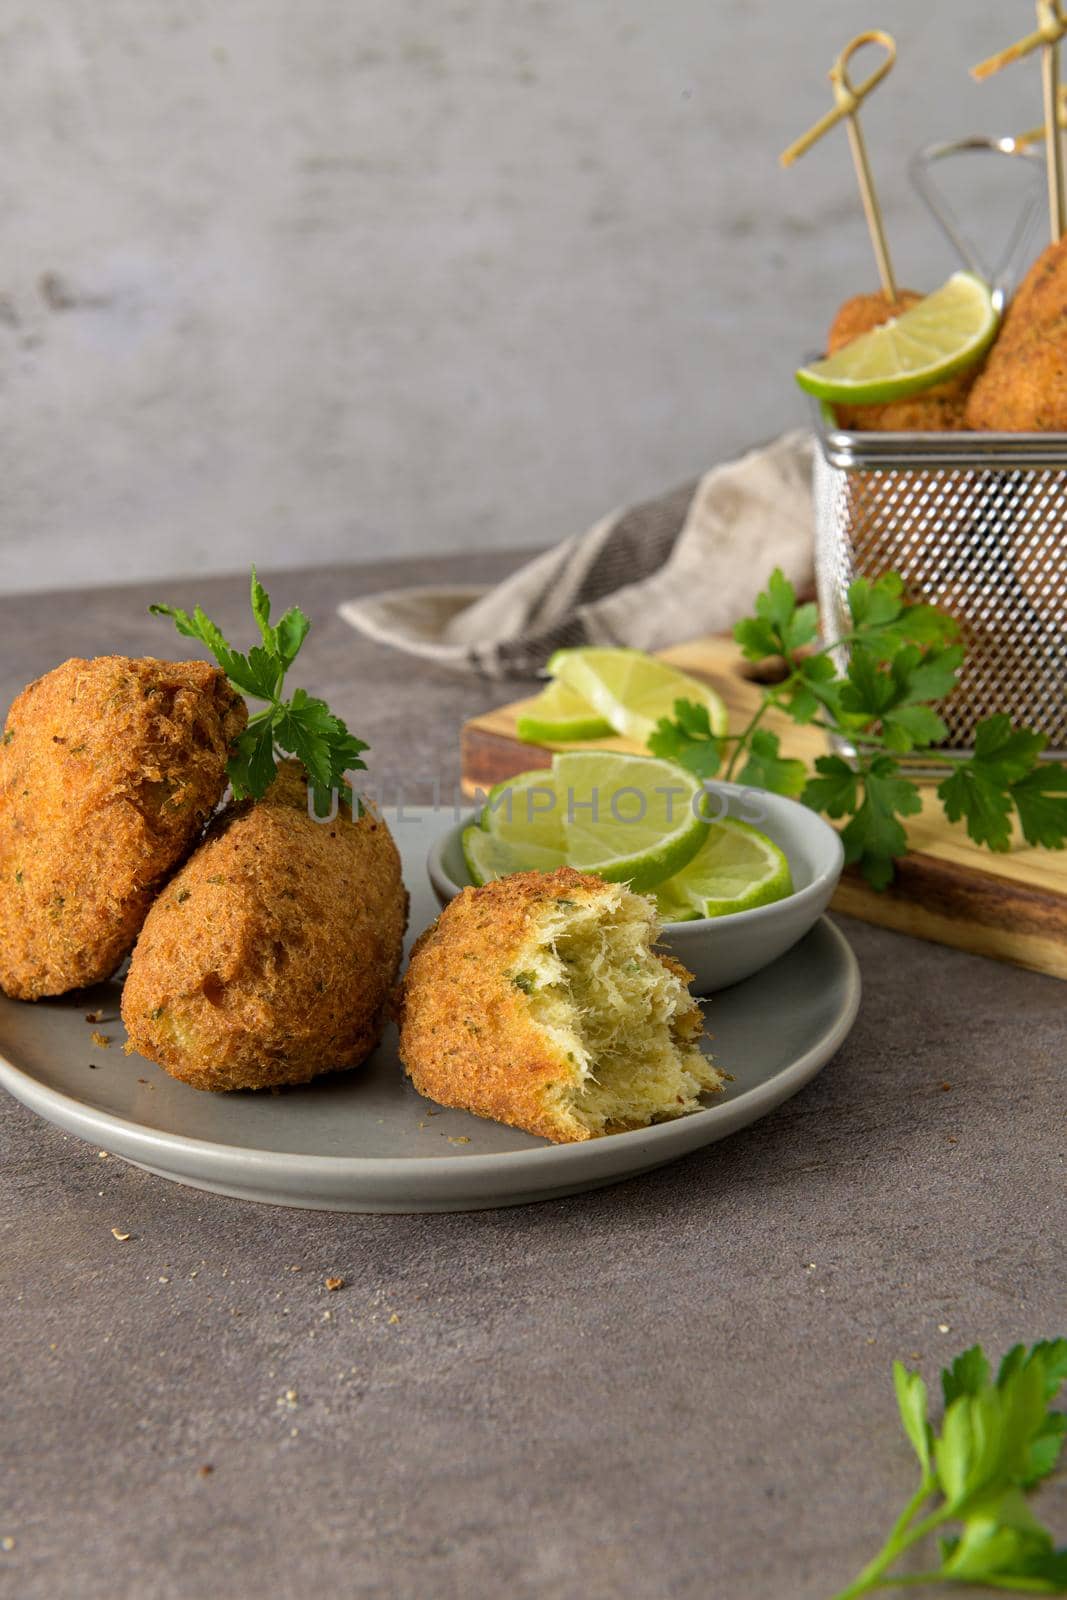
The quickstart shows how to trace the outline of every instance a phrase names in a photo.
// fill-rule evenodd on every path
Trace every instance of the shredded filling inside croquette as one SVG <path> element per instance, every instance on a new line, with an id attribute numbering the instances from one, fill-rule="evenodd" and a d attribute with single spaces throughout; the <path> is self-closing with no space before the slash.
<path id="1" fill-rule="evenodd" d="M 524 955 L 524 969 L 512 979 L 528 996 L 533 1019 L 548 1032 L 576 1071 L 557 1088 L 560 1107 L 593 1136 L 615 1129 L 640 1127 L 694 1110 L 700 1091 L 718 1087 L 721 1076 L 695 1043 L 691 998 L 682 979 L 650 950 L 652 912 L 643 901 L 622 893 L 616 902 L 552 900 L 538 920 L 538 940 Z"/>

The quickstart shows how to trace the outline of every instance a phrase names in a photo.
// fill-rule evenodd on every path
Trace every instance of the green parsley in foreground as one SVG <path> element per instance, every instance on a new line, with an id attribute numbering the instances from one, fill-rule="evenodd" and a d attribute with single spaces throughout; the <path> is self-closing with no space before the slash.
<path id="1" fill-rule="evenodd" d="M 941 1375 L 944 1411 L 939 1435 L 928 1420 L 927 1389 L 922 1378 L 895 1361 L 893 1371 L 901 1422 L 919 1461 L 922 1480 L 879 1553 L 833 1600 L 851 1600 L 879 1589 L 949 1582 L 1031 1594 L 1067 1594 L 1067 1548 L 1056 1549 L 1052 1536 L 1031 1512 L 1029 1498 L 1056 1466 L 1067 1429 L 1067 1414 L 1050 1409 L 1067 1377 L 1067 1337 L 1011 1349 L 1004 1358 L 995 1379 L 980 1345 L 966 1350 Z M 955 1529 L 939 1539 L 939 1562 L 925 1571 L 891 1572 L 900 1556 L 950 1524 Z"/>
<path id="2" fill-rule="evenodd" d="M 197 605 L 191 616 L 179 608 L 153 603 L 150 613 L 172 617 L 178 632 L 206 644 L 236 692 L 267 703 L 266 708 L 251 717 L 227 769 L 235 799 L 262 799 L 277 774 L 276 751 L 296 757 L 306 769 L 317 815 L 328 816 L 334 792 L 346 788 L 346 772 L 366 767 L 361 755 L 369 746 L 353 735 L 324 702 L 297 688 L 288 699 L 281 698 L 285 679 L 309 631 L 311 622 L 299 608 L 291 608 L 272 626 L 270 601 L 253 568 L 251 582 L 251 607 L 263 641 L 245 655 L 231 648 L 220 630 Z"/>

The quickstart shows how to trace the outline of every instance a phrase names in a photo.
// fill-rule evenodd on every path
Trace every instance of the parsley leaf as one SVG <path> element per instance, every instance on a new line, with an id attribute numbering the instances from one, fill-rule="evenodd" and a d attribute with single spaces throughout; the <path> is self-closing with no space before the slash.
<path id="1" fill-rule="evenodd" d="M 840 821 L 847 859 L 878 889 L 886 888 L 909 844 L 903 821 L 921 811 L 921 792 L 900 767 L 899 758 L 915 754 L 949 769 L 936 791 L 949 821 L 964 823 L 972 840 L 999 852 L 1010 848 L 1016 823 L 1028 845 L 1067 848 L 1067 768 L 1039 760 L 1047 739 L 1000 716 L 989 717 L 976 729 L 974 754 L 963 761 L 940 748 L 948 738 L 947 724 L 936 706 L 954 691 L 965 653 L 954 617 L 929 603 L 909 601 L 902 578 L 892 571 L 873 581 L 860 577 L 848 587 L 845 631 L 839 639 L 818 645 L 815 607 L 797 602 L 795 588 L 778 568 L 756 600 L 752 614 L 736 623 L 733 636 L 750 662 L 783 661 L 784 677 L 763 689 L 760 704 L 741 732 L 715 737 L 704 709 L 684 700 L 674 704 L 674 718 L 660 718 L 648 748 L 706 780 L 717 774 L 794 797 Z M 854 754 L 817 757 L 811 776 L 797 760 L 782 756 L 780 737 L 762 721 L 770 709 L 799 724 L 823 728 Z"/>
<path id="2" fill-rule="evenodd" d="M 941 1384 L 944 1403 L 947 1408 L 960 1395 L 975 1395 L 985 1387 L 989 1379 L 989 1364 L 980 1346 L 974 1346 L 963 1352 L 955 1359 L 950 1367 L 941 1371 Z"/>
<path id="3" fill-rule="evenodd" d="M 801 760 L 780 757 L 780 738 L 766 729 L 755 729 L 750 739 L 748 759 L 739 774 L 738 781 L 746 785 L 793 797 L 800 795 L 807 780 L 806 768 Z"/>
<path id="4" fill-rule="evenodd" d="M 1049 1409 L 1067 1376 L 1067 1340 L 1061 1339 L 1013 1348 L 1004 1358 L 994 1381 L 986 1354 L 977 1346 L 961 1353 L 941 1375 L 945 1409 L 939 1434 L 927 1418 L 927 1389 L 921 1377 L 895 1362 L 893 1376 L 900 1418 L 922 1469 L 918 1489 L 879 1553 L 836 1599 L 847 1600 L 905 1581 L 912 1583 L 951 1581 L 1040 1594 L 1067 1594 L 1067 1549 L 1056 1550 L 1051 1534 L 1036 1518 L 1030 1504 L 1030 1494 L 1055 1465 L 1067 1424 L 1063 1413 Z M 960 1531 L 940 1539 L 940 1566 L 907 1579 L 891 1570 L 899 1557 L 947 1523 L 956 1523 Z"/>
<path id="5" fill-rule="evenodd" d="M 865 879 L 876 889 L 884 889 L 891 883 L 894 872 L 894 858 L 906 855 L 908 847 L 907 835 L 898 818 L 916 814 L 922 810 L 921 796 L 916 784 L 899 776 L 896 763 L 888 756 L 875 756 L 863 774 L 863 801 L 843 830 L 842 837 L 847 862 L 858 864 Z"/>
<path id="6" fill-rule="evenodd" d="M 996 851 L 1007 851 L 1012 845 L 1012 810 L 1018 815 L 1024 838 L 1030 844 L 1062 849 L 1067 839 L 1067 771 L 1061 767 L 1039 762 L 1047 741 L 1043 734 L 1013 728 L 1007 715 L 999 715 L 986 719 L 977 729 L 973 756 L 957 764 L 953 772 L 940 783 L 938 792 L 950 821 L 964 820 L 971 839 Z"/>
<path id="7" fill-rule="evenodd" d="M 813 809 L 826 812 L 831 818 L 839 818 L 858 809 L 859 777 L 855 768 L 840 756 L 825 756 L 815 759 L 815 769 L 819 776 L 809 779 L 802 795 L 805 804 Z"/>
<path id="8" fill-rule="evenodd" d="M 722 744 L 711 728 L 707 706 L 685 699 L 678 699 L 673 706 L 675 722 L 665 717 L 659 719 L 655 729 L 648 739 L 648 747 L 654 755 L 674 762 L 702 779 L 714 778 L 722 763 Z"/>
<path id="9" fill-rule="evenodd" d="M 154 603 L 148 608 L 151 613 L 171 617 L 179 633 L 198 640 L 210 650 L 232 685 L 239 692 L 260 699 L 273 699 L 278 681 L 276 666 L 268 652 L 256 646 L 247 656 L 232 649 L 217 626 L 206 615 L 198 604 L 191 616 L 181 609 Z"/>
<path id="10" fill-rule="evenodd" d="M 793 720 L 802 724 L 812 721 L 821 709 L 828 711 L 835 721 L 841 718 L 840 694 L 842 685 L 832 659 L 828 654 L 821 653 L 804 657 L 796 664 L 795 681 L 784 687 L 778 698 Z"/>
<path id="11" fill-rule="evenodd" d="M 1036 764 L 1032 771 L 1012 784 L 1011 792 L 1024 837 L 1028 844 L 1061 850 L 1067 843 L 1067 768 L 1057 764 Z"/>
<path id="12" fill-rule="evenodd" d="M 900 1361 L 895 1361 L 893 1367 L 894 1384 L 902 1423 L 917 1455 L 924 1474 L 929 1472 L 931 1461 L 931 1444 L 932 1432 L 927 1415 L 927 1386 L 918 1374 L 909 1372 Z"/>
<path id="13" fill-rule="evenodd" d="M 160 604 L 150 605 L 150 612 L 172 618 L 179 633 L 198 640 L 209 648 L 235 691 L 268 704 L 253 717 L 237 741 L 228 764 L 228 773 L 235 798 L 262 799 L 277 774 L 277 752 L 299 758 L 307 773 L 317 815 L 328 815 L 335 791 L 347 788 L 345 773 L 366 767 L 361 755 L 367 748 L 323 702 L 299 688 L 286 700 L 282 698 L 283 682 L 311 626 L 300 608 L 292 608 L 272 625 L 270 600 L 253 567 L 251 582 L 251 607 L 262 641 L 244 654 L 233 649 L 215 623 L 197 606 L 191 616 L 181 609 Z"/>
<path id="14" fill-rule="evenodd" d="M 797 604 L 795 588 L 780 569 L 776 568 L 769 579 L 767 587 L 757 598 L 755 605 L 756 616 L 739 621 L 733 635 L 747 658 L 756 661 L 779 655 L 787 656 L 811 643 L 815 639 L 818 627 L 817 608 L 813 603 Z"/>

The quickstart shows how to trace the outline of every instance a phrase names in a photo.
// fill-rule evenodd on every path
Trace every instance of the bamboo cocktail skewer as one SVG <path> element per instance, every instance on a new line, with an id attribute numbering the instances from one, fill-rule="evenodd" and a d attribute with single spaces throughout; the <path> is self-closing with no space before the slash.
<path id="1" fill-rule="evenodd" d="M 981 81 L 1037 49 L 1042 51 L 1042 78 L 1044 105 L 1044 125 L 1051 238 L 1053 242 L 1059 240 L 1067 229 L 1067 203 L 1065 199 L 1064 168 L 1060 118 L 1060 89 L 1059 44 L 1067 29 L 1067 20 L 1062 11 L 1062 0 L 1036 0 L 1038 28 L 972 69 L 972 76 Z"/>
<path id="2" fill-rule="evenodd" d="M 1039 126 L 1028 130 L 1016 136 L 1013 142 L 1017 147 L 1025 148 L 1044 141 L 1046 137 L 1046 126 L 1044 122 Z M 1067 128 L 1067 84 L 1061 83 L 1058 94 L 1058 123 L 1061 131 Z"/>
<path id="3" fill-rule="evenodd" d="M 858 114 L 861 103 L 890 71 L 896 59 L 896 46 L 892 36 L 881 30 L 870 30 L 854 37 L 839 54 L 829 72 L 835 100 L 835 106 L 781 154 L 782 166 L 789 166 L 805 153 L 827 132 L 844 119 L 846 125 L 858 184 L 883 291 L 890 304 L 896 304 L 899 298 L 881 214 Z M 849 76 L 848 66 L 853 54 L 870 43 L 880 45 L 886 52 L 885 58 L 863 83 L 854 86 Z"/>

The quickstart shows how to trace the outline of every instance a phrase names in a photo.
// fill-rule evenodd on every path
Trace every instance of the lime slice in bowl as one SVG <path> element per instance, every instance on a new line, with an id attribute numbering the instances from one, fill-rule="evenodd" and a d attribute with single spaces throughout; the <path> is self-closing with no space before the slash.
<path id="1" fill-rule="evenodd" d="M 668 908 L 688 904 L 699 917 L 716 917 L 772 903 L 794 892 L 788 860 L 778 846 L 762 832 L 740 820 L 726 817 L 706 823 L 706 838 L 697 853 L 684 868 L 657 891 L 662 915 L 669 920 L 680 920 Z"/>
<path id="2" fill-rule="evenodd" d="M 991 344 L 998 328 L 998 315 L 988 286 L 972 273 L 957 272 L 940 288 L 894 318 L 849 342 L 833 355 L 797 370 L 796 378 L 801 387 L 822 400 L 853 405 L 880 404 L 907 398 L 974 366 Z"/>
<path id="3" fill-rule="evenodd" d="M 517 870 L 551 871 L 563 863 L 612 881 L 626 882 L 641 893 L 679 872 L 704 844 L 708 824 L 701 814 L 701 781 L 672 763 L 654 757 L 599 750 L 557 752 L 551 769 L 522 773 L 492 788 L 476 824 L 464 833 L 464 852 L 471 875 L 479 883 Z"/>
<path id="4" fill-rule="evenodd" d="M 639 650 L 591 647 L 557 651 L 548 662 L 548 671 L 596 710 L 617 733 L 645 746 L 660 717 L 671 717 L 676 700 L 687 699 L 707 707 L 712 732 L 723 735 L 727 730 L 727 711 L 720 697 L 709 685 Z"/>
<path id="5" fill-rule="evenodd" d="M 553 866 L 565 863 L 566 849 L 562 820 L 553 771 L 549 769 L 539 769 L 519 774 L 496 785 L 490 790 L 479 816 L 480 827 L 521 854 L 534 850 L 556 856 Z"/>
<path id="6" fill-rule="evenodd" d="M 672 879 L 657 886 L 654 891 L 658 912 L 662 922 L 671 923 L 698 920 L 702 914 L 693 905 L 682 897 L 674 887 L 676 880 Z"/>
<path id="7" fill-rule="evenodd" d="M 525 742 L 548 744 L 604 738 L 614 733 L 611 724 L 597 712 L 574 690 L 561 680 L 552 680 L 541 694 L 527 702 L 517 716 L 517 731 L 519 739 Z"/>
<path id="8" fill-rule="evenodd" d="M 700 813 L 701 784 L 696 777 L 671 763 L 652 757 L 604 751 L 577 751 L 556 754 L 553 761 L 553 779 L 559 804 L 567 862 L 578 870 L 597 874 L 608 881 L 625 882 L 641 893 L 679 872 L 700 849 L 707 825 Z"/>
<path id="9" fill-rule="evenodd" d="M 498 838 L 477 825 L 473 825 L 464 830 L 462 838 L 463 853 L 471 880 L 477 886 L 519 872 L 533 870 L 551 872 L 563 863 L 562 853 L 544 849 L 534 845 L 523 847 Z"/>

